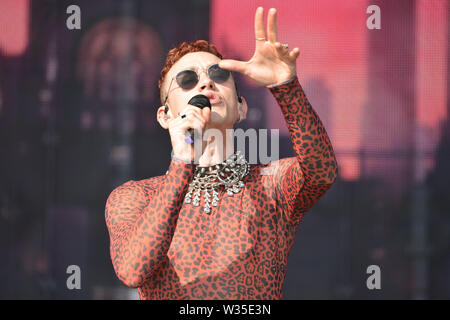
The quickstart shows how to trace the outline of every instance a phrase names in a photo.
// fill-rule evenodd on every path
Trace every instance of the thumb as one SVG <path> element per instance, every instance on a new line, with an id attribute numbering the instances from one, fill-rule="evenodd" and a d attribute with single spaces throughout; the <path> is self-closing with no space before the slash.
<path id="1" fill-rule="evenodd" d="M 219 67 L 230 71 L 244 73 L 246 68 L 246 63 L 244 62 L 231 59 L 224 59 L 219 62 Z"/>
<path id="2" fill-rule="evenodd" d="M 204 118 L 207 123 L 210 121 L 211 109 L 212 108 L 206 107 L 201 110 L 203 118 Z"/>

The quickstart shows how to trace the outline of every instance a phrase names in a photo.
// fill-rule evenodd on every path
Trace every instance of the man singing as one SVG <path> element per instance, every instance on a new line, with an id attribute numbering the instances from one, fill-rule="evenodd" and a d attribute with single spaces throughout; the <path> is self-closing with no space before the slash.
<path id="1" fill-rule="evenodd" d="M 225 60 L 215 47 L 206 41 L 185 42 L 169 52 L 159 82 L 162 105 L 157 112 L 158 123 L 170 134 L 173 155 L 165 175 L 137 181 L 128 181 L 114 190 L 107 200 L 105 213 L 106 223 L 109 231 L 111 259 L 118 278 L 128 286 L 137 288 L 141 299 L 281 299 L 288 257 L 301 218 L 335 182 L 338 170 L 333 149 L 323 124 L 309 103 L 296 75 L 296 60 L 299 55 L 299 48 L 289 51 L 288 45 L 277 42 L 276 9 L 269 9 L 266 34 L 263 8 L 257 8 L 255 16 L 255 53 L 248 62 Z M 284 158 L 266 165 L 249 165 L 243 156 L 235 152 L 233 140 L 227 140 L 235 123 L 245 119 L 247 111 L 246 100 L 238 95 L 231 71 L 242 73 L 260 85 L 269 88 L 280 107 L 289 130 L 296 157 Z M 206 139 L 198 157 L 187 133 L 193 130 L 201 136 L 209 130 L 220 133 L 226 143 L 217 143 L 216 139 Z M 200 108 L 187 102 L 200 93 L 209 99 L 211 107 Z"/>

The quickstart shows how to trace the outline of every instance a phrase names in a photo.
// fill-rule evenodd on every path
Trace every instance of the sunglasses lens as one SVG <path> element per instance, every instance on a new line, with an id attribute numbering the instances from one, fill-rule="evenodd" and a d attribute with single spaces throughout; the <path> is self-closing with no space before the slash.
<path id="1" fill-rule="evenodd" d="M 190 90 L 196 86 L 199 80 L 198 76 L 196 72 L 192 70 L 186 70 L 177 74 L 176 79 L 177 82 L 180 87 L 186 90 Z M 230 75 L 230 71 L 221 68 L 216 64 L 209 67 L 208 72 L 210 79 L 217 83 L 223 83 L 227 81 Z"/>
<path id="2" fill-rule="evenodd" d="M 176 76 L 176 80 L 179 86 L 184 89 L 188 90 L 194 88 L 198 81 L 197 73 L 194 71 L 190 70 L 186 70 L 181 72 Z"/>
<path id="3" fill-rule="evenodd" d="M 230 71 L 223 69 L 218 66 L 218 64 L 214 64 L 216 65 L 212 65 L 208 70 L 208 72 L 210 79 L 217 83 L 223 83 L 227 81 L 230 75 Z"/>

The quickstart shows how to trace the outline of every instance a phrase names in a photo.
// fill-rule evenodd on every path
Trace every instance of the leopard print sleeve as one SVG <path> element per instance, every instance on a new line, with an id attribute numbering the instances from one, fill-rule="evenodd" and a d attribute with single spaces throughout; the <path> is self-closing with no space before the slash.
<path id="1" fill-rule="evenodd" d="M 145 187 L 138 182 L 131 180 L 118 187 L 110 194 L 106 203 L 105 214 L 106 223 L 110 238 L 110 252 L 113 265 L 118 278 L 129 287 L 139 287 L 148 279 L 163 260 L 168 251 L 175 228 L 179 212 L 186 192 L 194 173 L 194 166 L 178 159 L 173 158 L 166 175 L 152 178 L 147 182 Z M 165 197 L 160 197 L 161 193 Z"/>
<path id="2" fill-rule="evenodd" d="M 299 223 L 306 211 L 312 207 L 334 182 L 339 172 L 332 145 L 325 129 L 319 117 L 310 104 L 296 76 L 292 81 L 269 89 L 280 106 L 288 128 L 296 157 L 283 159 L 278 162 L 278 167 L 274 179 L 274 183 L 277 193 L 277 200 L 290 222 Z"/>

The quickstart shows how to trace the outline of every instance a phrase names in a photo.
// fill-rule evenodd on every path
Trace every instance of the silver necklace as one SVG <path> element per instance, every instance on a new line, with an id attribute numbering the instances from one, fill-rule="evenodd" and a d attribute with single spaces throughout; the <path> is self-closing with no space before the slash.
<path id="1" fill-rule="evenodd" d="M 203 193 L 204 202 L 205 204 L 203 210 L 206 214 L 211 212 L 211 206 L 216 207 L 218 206 L 219 198 L 218 188 L 223 185 L 229 197 L 240 191 L 245 185 L 241 179 L 249 173 L 250 165 L 239 151 L 222 162 L 222 163 L 207 167 L 203 167 L 197 166 L 194 175 L 194 179 L 190 184 L 184 202 L 196 206 L 200 206 L 202 193 Z M 217 172 L 209 172 L 215 170 Z"/>

